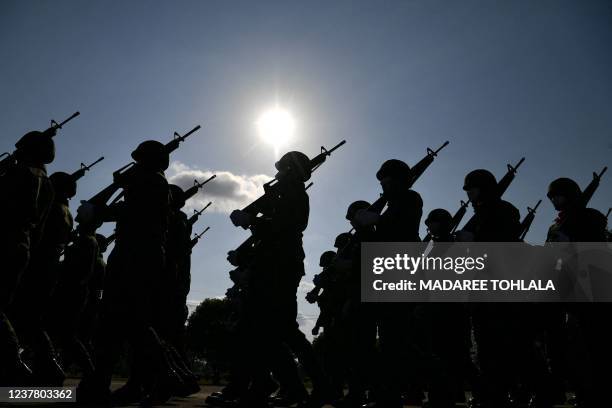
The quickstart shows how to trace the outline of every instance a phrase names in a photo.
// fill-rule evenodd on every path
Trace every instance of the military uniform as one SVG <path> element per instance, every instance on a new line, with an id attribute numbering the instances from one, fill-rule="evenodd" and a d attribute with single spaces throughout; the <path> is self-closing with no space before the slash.
<path id="1" fill-rule="evenodd" d="M 517 353 L 516 333 L 520 332 L 520 317 L 516 317 L 520 312 L 515 305 L 474 303 L 470 310 L 480 372 L 479 380 L 474 393 L 480 396 L 483 407 L 504 407 L 508 402 L 506 397 L 516 383 L 519 357 Z M 474 215 L 466 224 L 461 232 L 471 234 L 471 239 L 475 242 L 518 242 L 520 233 L 520 213 L 512 204 L 501 199 L 498 194 L 497 182 L 492 174 L 485 170 L 475 170 L 467 175 L 464 187 L 474 206 Z M 478 198 L 470 197 L 470 191 L 474 188 L 481 189 Z"/>
<path id="2" fill-rule="evenodd" d="M 131 374 L 141 377 L 146 393 L 151 393 L 163 360 L 159 339 L 153 327 L 159 312 L 162 275 L 165 265 L 164 247 L 168 225 L 169 203 L 169 187 L 163 172 L 168 165 L 168 155 L 161 142 L 145 141 L 131 154 L 138 163 L 127 179 L 123 181 L 124 201 L 109 209 L 110 218 L 116 220 L 116 243 L 108 258 L 98 332 L 95 343 L 95 371 L 92 376 L 84 378 L 77 390 L 77 397 L 82 396 L 82 400 L 107 398 L 114 365 L 125 342 L 129 341 L 136 362 L 132 365 L 142 371 Z"/>
<path id="3" fill-rule="evenodd" d="M 19 344 L 13 327 L 6 314 L 8 308 L 12 301 L 19 282 L 23 273 L 29 265 L 31 253 L 39 243 L 54 195 L 53 189 L 47 175 L 45 165 L 53 161 L 55 153 L 54 145 L 51 137 L 40 132 L 29 132 L 16 143 L 16 164 L 10 167 L 0 178 L 0 190 L 3 194 L 3 198 L 0 202 L 0 224 L 2 228 L 0 235 L 0 258 L 5 263 L 0 278 L 0 368 L 0 383 L 11 385 L 24 380 L 15 378 L 20 372 L 25 375 L 29 375 L 29 368 L 25 367 L 19 358 Z"/>

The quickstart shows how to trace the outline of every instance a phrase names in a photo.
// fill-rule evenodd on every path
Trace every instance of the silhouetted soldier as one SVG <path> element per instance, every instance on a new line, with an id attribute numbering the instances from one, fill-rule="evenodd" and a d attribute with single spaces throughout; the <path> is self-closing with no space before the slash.
<path id="1" fill-rule="evenodd" d="M 340 234 L 336 240 L 338 247 L 338 256 L 334 266 L 337 270 L 339 285 L 344 286 L 342 304 L 339 313 L 336 317 L 337 333 L 341 338 L 339 342 L 344 345 L 342 350 L 348 373 L 348 394 L 339 402 L 341 406 L 352 407 L 359 407 L 366 402 L 366 391 L 375 385 L 372 380 L 375 376 L 373 363 L 376 357 L 376 323 L 373 317 L 372 305 L 365 303 L 361 303 L 361 243 L 374 240 L 374 226 L 362 226 L 355 223 L 355 216 L 358 211 L 370 209 L 371 205 L 367 201 L 359 200 L 350 204 L 347 210 L 345 218 L 349 221 L 354 230 L 354 234 Z"/>
<path id="2" fill-rule="evenodd" d="M 133 366 L 142 371 L 130 374 L 142 379 L 139 383 L 143 384 L 143 397 L 155 399 L 154 388 L 161 393 L 167 393 L 158 382 L 163 361 L 160 341 L 153 327 L 154 317 L 160 314 L 155 308 L 159 306 L 161 277 L 165 264 L 164 247 L 168 225 L 169 203 L 169 188 L 163 172 L 169 165 L 169 155 L 163 144 L 156 141 L 145 141 L 131 155 L 137 164 L 129 179 L 122 181 L 126 199 L 109 209 L 112 218 L 116 219 L 116 244 L 108 259 L 99 331 L 95 345 L 95 371 L 93 375 L 84 377 L 77 390 L 77 397 L 83 401 L 91 400 L 99 402 L 109 400 L 109 387 L 114 366 L 125 341 L 129 341 L 135 362 Z"/>
<path id="3" fill-rule="evenodd" d="M 304 273 L 304 254 L 302 246 L 302 235 L 308 223 L 309 209 L 309 200 L 303 183 L 311 177 L 310 162 L 307 156 L 300 152 L 288 152 L 275 165 L 278 172 L 272 200 L 262 217 L 253 218 L 249 213 L 236 209 L 231 215 L 232 222 L 236 225 L 246 227 L 250 226 L 255 236 L 261 239 L 256 251 L 244 307 L 254 347 L 251 353 L 252 384 L 250 389 L 247 406 L 261 406 L 266 405 L 270 367 L 269 360 L 274 358 L 275 351 L 280 349 L 284 342 L 295 353 L 314 383 L 310 401 L 313 406 L 321 404 L 326 397 L 328 385 L 317 362 L 311 345 L 300 330 L 296 321 L 297 315 L 297 303 L 296 296 L 298 285 Z"/>
<path id="4" fill-rule="evenodd" d="M 537 407 L 548 407 L 557 401 L 558 390 L 563 390 L 562 384 L 565 359 L 564 350 L 567 345 L 568 329 L 566 323 L 568 311 L 570 321 L 574 321 L 584 340 L 584 344 L 580 344 L 584 349 L 587 358 L 586 367 L 579 367 L 579 373 L 576 377 L 577 381 L 577 398 L 583 407 L 601 407 L 609 404 L 609 387 L 608 382 L 610 365 L 612 361 L 610 350 L 612 339 L 608 322 L 611 310 L 607 304 L 593 304 L 584 303 L 572 305 L 552 304 L 543 305 L 541 318 L 547 335 L 547 357 L 550 367 L 551 383 L 544 386 L 536 396 Z M 587 208 L 583 193 L 577 183 L 568 178 L 558 178 L 550 184 L 547 196 L 558 212 L 558 216 L 548 231 L 547 242 L 606 242 L 606 220 L 604 215 L 596 209 Z"/>
<path id="5" fill-rule="evenodd" d="M 20 279 L 30 261 L 30 254 L 38 245 L 53 198 L 53 189 L 47 175 L 45 165 L 52 162 L 55 156 L 55 148 L 52 138 L 54 131 L 44 133 L 35 131 L 26 134 L 16 143 L 15 164 L 9 167 L 0 179 L 0 187 L 3 197 L 0 201 L 0 224 L 3 228 L 0 232 L 0 258 L 4 264 L 0 277 L 0 383 L 8 385 L 24 384 L 31 371 L 21 360 L 19 353 L 19 344 L 13 328 L 5 313 L 11 303 Z"/>
<path id="6" fill-rule="evenodd" d="M 93 328 L 96 324 L 105 266 L 100 246 L 104 248 L 106 243 L 104 237 L 95 233 L 101 222 L 90 223 L 82 220 L 77 213 L 76 220 L 79 224 L 74 234 L 74 242 L 64 250 L 64 260 L 61 267 L 61 273 L 52 298 L 51 307 L 46 316 L 47 330 L 54 342 L 61 349 L 64 365 L 75 363 L 81 370 L 85 376 L 90 376 L 94 371 L 91 340 Z M 88 327 L 85 331 L 81 329 Z"/>
<path id="7" fill-rule="evenodd" d="M 168 237 L 165 248 L 166 252 L 166 266 L 164 274 L 164 295 L 165 303 L 161 311 L 160 334 L 167 344 L 169 356 L 176 365 L 177 371 L 188 386 L 184 389 L 183 395 L 189 395 L 199 390 L 196 377 L 187 366 L 184 341 L 185 331 L 185 323 L 188 316 L 187 297 L 190 290 L 191 276 L 191 254 L 192 250 L 191 237 L 192 228 L 185 213 L 181 210 L 185 204 L 185 192 L 178 186 L 170 184 L 171 202 L 168 230 Z"/>
<path id="8" fill-rule="evenodd" d="M 429 405 L 433 408 L 449 407 L 454 408 L 456 402 L 465 402 L 465 397 L 463 389 L 465 379 L 473 379 L 474 375 L 470 357 L 470 332 L 469 319 L 465 305 L 452 303 L 426 303 L 421 306 L 422 313 L 417 313 L 417 327 L 422 327 L 423 336 L 418 336 L 421 340 L 419 347 L 427 353 L 426 367 L 430 381 L 430 387 L 428 395 Z M 424 222 L 434 245 L 428 256 L 444 256 L 444 248 L 437 250 L 435 243 L 450 243 L 454 241 L 454 237 L 452 233 L 453 223 L 453 217 L 447 210 L 439 208 L 431 211 Z"/>
<path id="9" fill-rule="evenodd" d="M 355 217 L 356 224 L 362 226 L 376 225 L 376 230 L 373 240 L 379 242 L 420 242 L 419 231 L 423 203 L 419 194 L 409 188 L 413 177 L 410 167 L 401 160 L 392 159 L 383 163 L 376 175 L 383 189 L 383 195 L 387 202 L 387 209 L 380 215 L 368 210 L 360 210 Z M 375 319 L 377 324 L 383 364 L 381 376 L 383 380 L 383 389 L 377 396 L 377 406 L 394 407 L 402 407 L 401 390 L 402 366 L 400 357 L 405 349 L 406 333 L 406 326 L 399 324 L 405 317 L 406 310 L 411 308 L 402 304 L 383 303 L 375 305 Z"/>
<path id="10" fill-rule="evenodd" d="M 9 315 L 21 340 L 33 350 L 33 371 L 37 385 L 61 386 L 65 376 L 57 358 L 54 346 L 44 326 L 45 313 L 51 305 L 51 298 L 60 274 L 60 257 L 67 245 L 72 240 L 73 219 L 69 208 L 69 200 L 76 195 L 76 181 L 70 174 L 62 172 L 55 172 L 49 178 L 54 190 L 55 194 L 38 247 L 32 253 L 31 262 L 23 275 L 13 302 Z"/>
<path id="11" fill-rule="evenodd" d="M 474 303 L 471 308 L 473 329 L 477 348 L 477 356 L 480 369 L 479 385 L 475 391 L 479 396 L 482 407 L 493 408 L 505 407 L 508 403 L 508 394 L 512 389 L 517 373 L 517 356 L 513 354 L 516 350 L 513 340 L 515 335 L 520 329 L 519 320 L 515 315 L 517 311 L 513 305 Z M 474 208 L 474 215 L 457 235 L 457 241 L 492 242 L 518 242 L 521 228 L 519 211 L 510 203 L 501 199 L 497 181 L 493 174 L 483 168 L 467 173 L 463 187 Z"/>

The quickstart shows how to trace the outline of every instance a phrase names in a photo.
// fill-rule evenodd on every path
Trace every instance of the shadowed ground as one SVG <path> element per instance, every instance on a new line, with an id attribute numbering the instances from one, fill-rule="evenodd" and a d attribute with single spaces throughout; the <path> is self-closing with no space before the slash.
<path id="1" fill-rule="evenodd" d="M 219 386 L 213 386 L 207 385 L 202 387 L 201 391 L 187 398 L 173 398 L 164 404 L 155 405 L 161 407 L 185 407 L 187 408 L 206 407 L 205 398 L 213 392 L 218 391 L 223 387 Z M 9 404 L 8 406 L 20 407 L 29 406 L 64 407 L 73 407 L 78 406 L 74 403 L 24 403 L 22 404 Z M 70 379 L 66 381 L 66 386 L 75 386 L 79 381 L 75 379 Z M 123 385 L 125 381 L 113 381 L 112 388 L 116 389 Z M 570 405 L 558 405 L 557 408 L 570 408 Z M 127 407 L 137 407 L 139 404 L 132 404 L 123 406 Z M 405 408 L 419 408 L 416 406 L 405 406 Z M 458 407 L 462 407 L 466 405 L 458 405 Z"/>

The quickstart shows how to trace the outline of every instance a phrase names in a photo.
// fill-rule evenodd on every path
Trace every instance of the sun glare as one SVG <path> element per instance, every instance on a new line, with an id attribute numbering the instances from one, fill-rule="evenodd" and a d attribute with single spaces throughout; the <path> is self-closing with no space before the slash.
<path id="1" fill-rule="evenodd" d="M 277 151 L 285 145 L 293 137 L 295 130 L 295 120 L 289 111 L 279 107 L 274 107 L 261 115 L 257 121 L 257 127 L 259 135 L 263 141 L 270 145 Z"/>

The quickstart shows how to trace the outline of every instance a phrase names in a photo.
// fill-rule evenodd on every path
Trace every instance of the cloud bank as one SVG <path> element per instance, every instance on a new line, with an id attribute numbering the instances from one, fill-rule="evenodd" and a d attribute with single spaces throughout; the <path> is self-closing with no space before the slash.
<path id="1" fill-rule="evenodd" d="M 210 171 L 188 166 L 175 160 L 170 166 L 167 172 L 167 178 L 169 183 L 178 185 L 184 189 L 191 187 L 196 179 L 201 182 L 216 174 L 216 178 L 207 184 L 192 198 L 186 203 L 186 209 L 200 209 L 210 201 L 214 202 L 208 210 L 228 214 L 233 210 L 242 208 L 260 196 L 263 192 L 263 184 L 273 178 L 266 174 L 249 175 L 237 175 L 227 171 Z"/>

